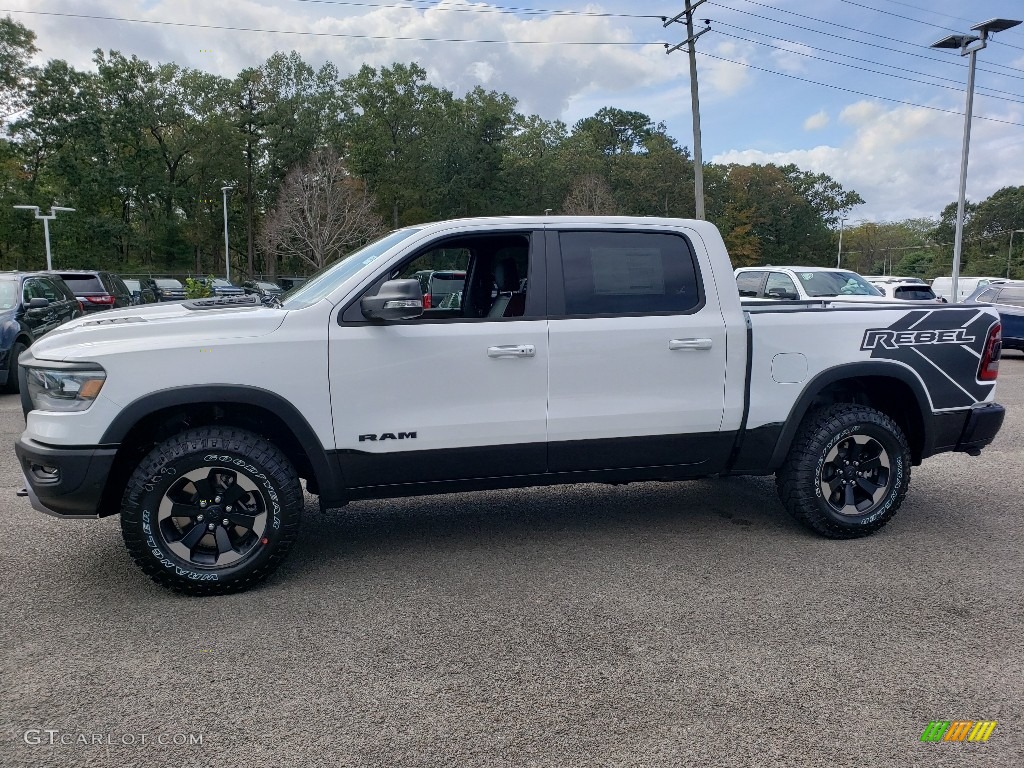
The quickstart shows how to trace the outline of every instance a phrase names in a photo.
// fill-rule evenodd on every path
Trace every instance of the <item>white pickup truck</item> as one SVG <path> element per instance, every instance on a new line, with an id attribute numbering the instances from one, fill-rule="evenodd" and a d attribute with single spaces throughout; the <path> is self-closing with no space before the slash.
<path id="1" fill-rule="evenodd" d="M 133 558 L 156 582 L 193 595 L 239 591 L 265 578 L 284 558 L 297 533 L 306 489 L 329 508 L 360 499 L 578 482 L 673 481 L 701 476 L 775 473 L 783 505 L 801 522 L 825 536 L 848 539 L 877 531 L 894 515 L 908 489 L 911 466 L 942 450 L 976 454 L 999 430 L 1005 410 L 993 401 L 1000 350 L 999 317 L 986 305 L 742 303 L 719 231 L 706 222 L 660 218 L 539 217 L 450 220 L 397 230 L 335 264 L 269 307 L 246 298 L 205 299 L 111 311 L 70 322 L 33 345 L 20 360 L 20 386 L 28 424 L 16 447 L 33 507 L 64 518 L 121 515 L 122 534 Z M 465 271 L 464 284 L 443 306 L 424 309 L 419 272 L 436 269 Z"/>

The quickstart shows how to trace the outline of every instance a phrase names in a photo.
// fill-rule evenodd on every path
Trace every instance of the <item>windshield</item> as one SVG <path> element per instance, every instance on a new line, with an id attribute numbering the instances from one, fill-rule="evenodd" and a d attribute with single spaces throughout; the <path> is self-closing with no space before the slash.
<path id="1" fill-rule="evenodd" d="M 301 285 L 288 292 L 281 301 L 281 306 L 287 309 L 299 309 L 307 307 L 322 299 L 363 267 L 374 261 L 394 246 L 421 230 L 417 228 L 409 228 L 392 232 L 380 239 L 348 255 L 341 260 L 325 268 Z"/>
<path id="2" fill-rule="evenodd" d="M 810 271 L 796 273 L 800 280 L 806 294 L 811 297 L 828 297 L 844 295 L 856 295 L 881 296 L 882 294 L 859 275 L 853 272 L 837 271 Z"/>
<path id="3" fill-rule="evenodd" d="M 174 279 L 158 279 L 154 281 L 158 287 L 162 289 L 182 289 L 182 284 L 178 281 Z"/>
<path id="4" fill-rule="evenodd" d="M 0 310 L 5 310 L 10 309 L 17 304 L 19 291 L 17 281 L 3 280 L 0 283 Z"/>
<path id="5" fill-rule="evenodd" d="M 279 286 L 273 283 L 265 282 L 257 282 L 256 285 L 262 289 L 270 291 L 279 291 L 281 290 Z"/>

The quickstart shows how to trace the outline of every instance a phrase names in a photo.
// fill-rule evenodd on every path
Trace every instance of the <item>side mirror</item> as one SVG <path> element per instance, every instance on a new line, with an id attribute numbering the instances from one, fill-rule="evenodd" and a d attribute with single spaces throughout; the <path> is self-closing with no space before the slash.
<path id="1" fill-rule="evenodd" d="M 48 299 L 43 297 L 34 297 L 36 298 L 31 298 L 27 309 L 43 309 L 48 307 L 50 303 Z"/>
<path id="2" fill-rule="evenodd" d="M 360 303 L 361 312 L 366 318 L 374 320 L 399 320 L 416 318 L 423 314 L 423 294 L 419 281 L 415 279 L 389 280 L 381 286 L 377 295 L 364 297 Z"/>

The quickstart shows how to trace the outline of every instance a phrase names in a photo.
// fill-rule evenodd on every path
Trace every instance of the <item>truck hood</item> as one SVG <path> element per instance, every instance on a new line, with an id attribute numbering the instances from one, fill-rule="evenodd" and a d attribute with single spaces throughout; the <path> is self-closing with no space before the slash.
<path id="1" fill-rule="evenodd" d="M 257 337 L 269 334 L 280 326 L 288 311 L 256 305 L 192 309 L 182 302 L 168 302 L 100 312 L 72 320 L 48 333 L 32 345 L 32 354 L 37 359 L 57 361 L 89 360 L 108 354 L 165 348 L 192 347 L 219 341 Z"/>

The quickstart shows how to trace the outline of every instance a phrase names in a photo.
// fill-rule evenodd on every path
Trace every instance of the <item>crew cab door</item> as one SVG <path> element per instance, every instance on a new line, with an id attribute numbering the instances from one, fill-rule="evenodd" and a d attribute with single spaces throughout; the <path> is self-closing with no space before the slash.
<path id="1" fill-rule="evenodd" d="M 329 373 L 335 436 L 345 481 L 352 488 L 543 473 L 546 468 L 546 409 L 548 350 L 542 258 L 543 232 L 480 229 L 432 241 L 381 273 L 368 288 L 334 315 L 329 333 Z M 386 280 L 411 279 L 431 269 L 464 275 L 463 282 L 419 317 L 400 321 L 368 321 L 360 310 L 360 298 L 375 295 Z"/>
<path id="2" fill-rule="evenodd" d="M 691 242 L 674 230 L 591 231 L 565 228 L 548 235 L 548 275 L 550 328 L 549 469 L 559 471 L 671 466 L 686 467 L 681 474 L 701 474 L 722 468 L 732 444 L 732 436 L 721 433 L 725 401 L 726 343 L 725 322 L 712 279 L 703 280 Z"/>

